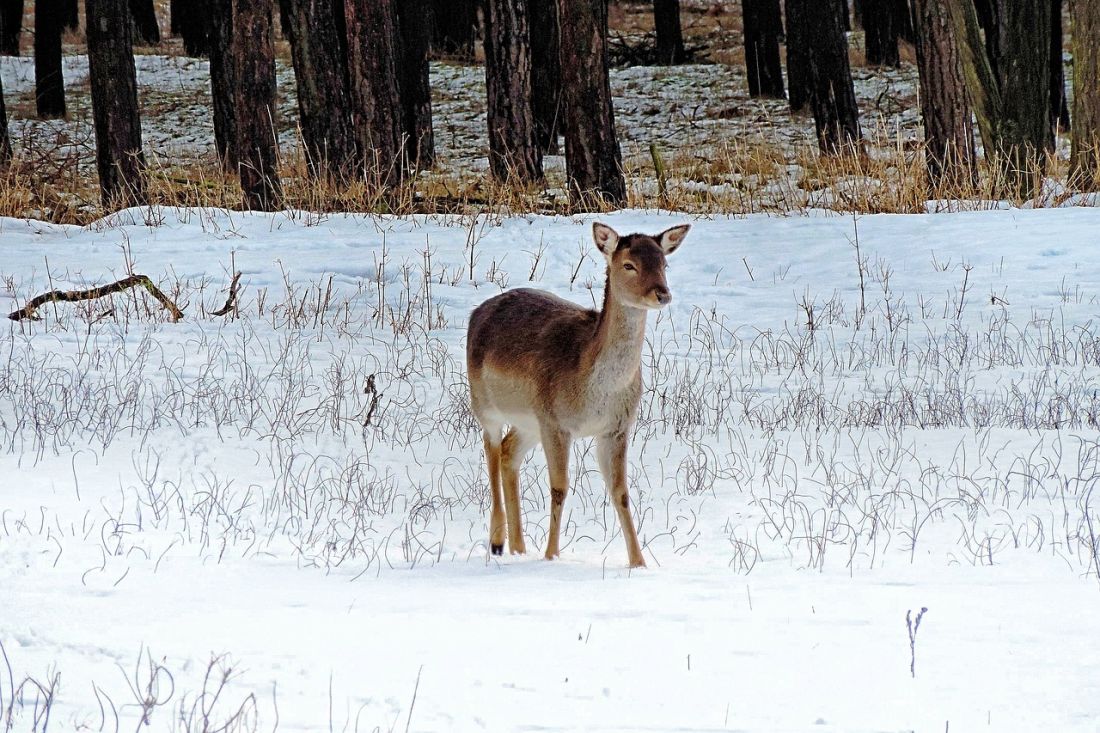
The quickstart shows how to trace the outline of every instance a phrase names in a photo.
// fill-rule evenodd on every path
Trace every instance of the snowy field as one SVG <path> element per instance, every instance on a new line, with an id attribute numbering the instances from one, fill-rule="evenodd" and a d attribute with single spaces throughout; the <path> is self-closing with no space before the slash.
<path id="1" fill-rule="evenodd" d="M 604 276 L 587 217 L 385 219 L 290 212 L 268 215 L 206 210 L 130 210 L 83 229 L 0 218 L 0 305 L 13 312 L 41 292 L 99 286 L 133 273 L 147 274 L 185 310 L 176 324 L 144 291 L 39 308 L 40 321 L 5 322 L 0 347 L 0 731 L 577 731 L 1097 731 L 1100 727 L 1100 368 L 1100 210 L 1066 208 L 942 214 L 698 220 L 670 264 L 671 307 L 651 317 L 642 362 L 646 389 L 628 457 L 633 506 L 649 569 L 628 572 L 625 548 L 587 441 L 575 445 L 559 562 L 541 560 L 549 514 L 545 464 L 537 450 L 522 471 L 528 556 L 496 558 L 487 553 L 487 490 L 479 435 L 468 408 L 463 354 L 467 313 L 500 289 L 532 284 L 584 304 L 599 304 Z M 623 232 L 659 232 L 683 218 L 659 212 L 627 211 L 600 217 Z M 236 308 L 219 317 L 234 271 L 243 273 Z"/>

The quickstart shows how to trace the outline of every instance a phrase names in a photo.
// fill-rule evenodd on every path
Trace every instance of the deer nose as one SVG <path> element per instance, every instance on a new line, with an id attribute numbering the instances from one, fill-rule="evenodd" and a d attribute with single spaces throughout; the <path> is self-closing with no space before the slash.
<path id="1" fill-rule="evenodd" d="M 659 304 L 663 306 L 668 304 L 672 301 L 672 296 L 669 290 L 666 287 L 660 286 L 654 289 L 655 296 Z"/>

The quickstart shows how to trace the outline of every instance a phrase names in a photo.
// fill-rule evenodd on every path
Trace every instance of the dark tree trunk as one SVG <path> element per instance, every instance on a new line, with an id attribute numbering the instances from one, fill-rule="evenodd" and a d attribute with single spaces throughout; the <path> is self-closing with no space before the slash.
<path id="1" fill-rule="evenodd" d="M 532 111 L 531 58 L 525 0 L 487 0 L 485 7 L 485 62 L 490 171 L 497 181 L 531 182 L 542 178 L 542 155 L 536 141 L 534 116 Z"/>
<path id="2" fill-rule="evenodd" d="M 1069 0 L 1073 21 L 1073 33 L 1072 37 L 1074 66 L 1073 83 L 1073 114 L 1071 164 L 1071 180 L 1074 186 L 1083 190 L 1100 190 L 1100 86 L 1097 82 L 1100 77 L 1100 45 L 1096 41 L 1100 36 L 1100 0 Z"/>
<path id="3" fill-rule="evenodd" d="M 808 40 L 806 48 L 810 95 L 809 102 L 814 115 L 816 132 L 821 151 L 830 154 L 859 150 L 861 135 L 852 79 L 849 66 L 847 40 L 841 24 L 839 0 L 788 0 L 787 5 L 789 15 L 803 25 L 799 34 Z"/>
<path id="4" fill-rule="evenodd" d="M 236 74 L 233 59 L 233 13 L 232 0 L 207 0 L 209 12 L 205 33 L 208 40 L 213 117 L 216 151 L 225 171 L 236 172 L 239 160 L 236 106 Z"/>
<path id="5" fill-rule="evenodd" d="M 863 8 L 864 0 L 852 0 L 852 14 L 853 26 L 862 28 L 863 12 Z"/>
<path id="6" fill-rule="evenodd" d="M 433 34 L 432 50 L 439 55 L 469 60 L 473 60 L 477 25 L 477 0 L 432 0 Z"/>
<path id="7" fill-rule="evenodd" d="M 212 28 L 216 18 L 220 22 L 230 23 L 231 0 L 189 0 L 188 4 L 182 8 L 177 19 L 178 32 L 182 40 L 185 54 L 194 58 L 209 56 L 213 59 L 211 48 L 212 42 L 212 34 L 217 30 Z M 184 0 L 175 0 L 173 7 L 186 1 Z"/>
<path id="8" fill-rule="evenodd" d="M 20 37 L 22 28 L 24 0 L 0 0 L 0 55 L 20 56 Z"/>
<path id="9" fill-rule="evenodd" d="M 656 51 L 658 64 L 676 64 L 683 63 L 686 59 L 682 33 L 679 0 L 653 0 L 655 29 L 656 33 Z"/>
<path id="10" fill-rule="evenodd" d="M 62 0 L 63 25 L 63 29 L 70 30 L 77 30 L 79 27 L 79 9 L 77 0 Z"/>
<path id="11" fill-rule="evenodd" d="M 392 0 L 345 0 L 353 131 L 363 157 L 365 174 L 369 183 L 389 188 L 400 184 L 403 179 L 401 110 L 396 71 L 396 33 Z"/>
<path id="12" fill-rule="evenodd" d="M 561 98 L 560 39 L 556 0 L 528 0 L 529 26 L 532 30 L 531 37 L 532 77 L 532 107 L 535 119 L 537 144 L 544 154 L 558 154 L 558 137 L 561 126 Z"/>
<path id="13" fill-rule="evenodd" d="M 1057 129 L 1068 131 L 1070 127 L 1070 119 L 1065 90 L 1063 54 L 1062 0 L 1051 0 L 1051 44 L 1050 69 L 1051 73 L 1050 82 L 1050 111 L 1052 123 L 1052 132 Z M 1094 38 L 1092 42 L 1100 42 L 1100 38 Z"/>
<path id="14" fill-rule="evenodd" d="M 977 181 L 976 157 L 971 110 L 967 96 L 961 61 L 946 3 L 954 0 L 914 0 L 917 24 L 917 61 L 919 73 L 921 110 L 925 136 L 926 165 L 932 195 L 944 184 L 951 186 L 974 186 Z"/>
<path id="15" fill-rule="evenodd" d="M 811 95 L 811 79 L 809 65 L 810 58 L 808 50 L 809 39 L 806 24 L 803 17 L 806 4 L 803 0 L 793 2 L 786 0 L 785 7 L 786 35 L 785 33 L 789 108 L 794 113 L 805 111 Z"/>
<path id="16" fill-rule="evenodd" d="M 402 109 L 402 127 L 409 164 L 416 169 L 430 169 L 434 162 L 434 139 L 431 100 L 429 55 L 431 40 L 431 6 L 429 0 L 396 0 L 397 21 L 400 31 L 400 61 L 398 65 L 398 85 Z"/>
<path id="17" fill-rule="evenodd" d="M 841 0 L 841 9 L 843 29 L 846 31 L 851 31 L 852 29 L 850 10 L 849 11 L 848 0 Z"/>
<path id="18" fill-rule="evenodd" d="M 3 171 L 10 163 L 13 155 L 8 126 L 6 107 L 4 101 L 2 79 L 0 79 L 0 171 Z"/>
<path id="19" fill-rule="evenodd" d="M 97 163 L 103 206 L 110 208 L 119 205 L 139 205 L 145 203 L 144 166 L 134 60 L 132 49 L 130 13 L 126 0 L 86 0 L 86 30 Z"/>
<path id="20" fill-rule="evenodd" d="M 232 58 L 236 83 L 235 95 L 240 179 L 246 207 L 253 210 L 272 210 L 279 207 L 281 195 L 277 166 L 278 146 L 275 118 L 276 86 L 274 58 L 272 0 L 233 0 Z"/>
<path id="21" fill-rule="evenodd" d="M 782 23 L 779 0 L 742 0 L 745 53 L 750 97 L 766 97 L 781 98 L 785 97 L 779 48 L 779 38 L 782 33 Z"/>
<path id="22" fill-rule="evenodd" d="M 626 200 L 626 187 L 615 129 L 607 59 L 607 6 L 605 0 L 558 0 L 561 35 L 561 58 L 563 110 L 563 123 L 568 184 L 572 205 L 582 207 L 602 203 L 609 205 L 622 205 Z"/>
<path id="23" fill-rule="evenodd" d="M 328 177 L 338 180 L 347 180 L 355 176 L 358 168 L 355 139 L 351 125 L 351 107 L 344 39 L 337 18 L 343 19 L 344 7 L 342 0 L 283 0 L 281 6 L 287 18 L 287 30 L 295 72 L 300 123 L 310 177 Z"/>
<path id="24" fill-rule="evenodd" d="M 900 63 L 898 44 L 899 29 L 896 22 L 898 14 L 895 0 L 864 0 L 863 13 L 863 26 L 865 30 L 865 40 L 866 60 L 869 65 L 898 67 Z"/>
<path id="25" fill-rule="evenodd" d="M 893 4 L 895 15 L 894 24 L 897 30 L 899 38 L 914 45 L 917 41 L 914 16 L 914 11 L 911 0 L 893 0 Z"/>
<path id="26" fill-rule="evenodd" d="M 183 17 L 186 13 L 186 8 L 183 4 L 188 0 L 169 0 L 169 15 L 170 35 L 175 36 L 180 36 L 182 32 Z"/>
<path id="27" fill-rule="evenodd" d="M 135 44 L 148 46 L 160 44 L 160 33 L 154 7 L 153 0 L 130 0 L 130 8 L 134 24 L 135 37 L 134 35 Z"/>
<path id="28" fill-rule="evenodd" d="M 35 0 L 35 23 L 34 46 L 36 108 L 39 119 L 60 118 L 65 116 L 66 110 L 62 64 L 62 48 L 61 39 L 63 20 L 63 9 L 61 0 Z"/>

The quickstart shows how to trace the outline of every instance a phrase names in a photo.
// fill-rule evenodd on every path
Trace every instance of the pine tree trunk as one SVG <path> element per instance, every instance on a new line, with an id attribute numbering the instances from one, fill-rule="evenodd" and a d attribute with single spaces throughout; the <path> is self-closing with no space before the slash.
<path id="1" fill-rule="evenodd" d="M 782 23 L 779 0 L 742 0 L 745 53 L 750 97 L 769 97 L 781 99 L 785 97 L 779 48 L 779 37 L 782 32 Z"/>
<path id="2" fill-rule="evenodd" d="M 853 27 L 857 27 L 862 28 L 863 12 L 863 6 L 864 0 L 852 0 L 852 13 Z"/>
<path id="3" fill-rule="evenodd" d="M 432 0 L 433 35 L 432 48 L 435 53 L 464 60 L 473 60 L 477 23 L 477 0 Z"/>
<path id="4" fill-rule="evenodd" d="M 216 150 L 226 172 L 236 172 L 239 160 L 236 108 L 236 74 L 233 59 L 233 0 L 207 0 L 209 11 L 205 33 L 208 40 L 213 118 Z"/>
<path id="5" fill-rule="evenodd" d="M 35 0 L 35 23 L 34 46 L 36 108 L 39 119 L 63 118 L 66 113 L 64 82 L 62 70 L 62 46 L 61 39 L 64 11 L 61 0 Z"/>
<path id="6" fill-rule="evenodd" d="M 20 37 L 22 28 L 24 4 L 24 0 L 0 0 L 0 55 L 20 56 Z"/>
<path id="7" fill-rule="evenodd" d="M 144 162 L 137 97 L 136 76 L 131 37 L 131 18 L 126 0 L 86 0 L 86 30 L 97 163 L 102 198 L 105 208 L 145 204 Z"/>
<path id="8" fill-rule="evenodd" d="M 430 169 L 434 162 L 434 138 L 431 99 L 429 58 L 431 39 L 431 5 L 429 0 L 396 0 L 397 21 L 400 31 L 400 62 L 398 66 L 398 85 L 402 108 L 402 126 L 410 165 L 419 170 Z"/>
<path id="9" fill-rule="evenodd" d="M 805 111 L 811 95 L 811 79 L 809 65 L 810 59 L 808 51 L 809 38 L 806 33 L 806 24 L 803 18 L 806 2 L 802 0 L 787 0 L 784 7 L 786 26 L 786 55 L 788 83 L 788 96 L 789 108 L 793 114 Z"/>
<path id="10" fill-rule="evenodd" d="M 1050 108 L 1052 131 L 1059 129 L 1067 132 L 1070 128 L 1070 119 L 1065 90 L 1063 56 L 1062 0 L 1051 0 L 1051 16 L 1050 95 Z M 1100 38 L 1096 38 L 1093 42 L 1100 42 Z"/>
<path id="11" fill-rule="evenodd" d="M 277 169 L 278 145 L 275 121 L 276 83 L 274 58 L 272 1 L 268 0 L 234 0 L 232 57 L 236 82 L 235 98 L 240 179 L 244 197 L 244 204 L 248 209 L 269 211 L 280 207 L 281 191 Z"/>
<path id="12" fill-rule="evenodd" d="M 524 183 L 542 179 L 542 155 L 536 141 L 534 117 L 532 108 L 531 61 L 526 0 L 487 0 L 485 7 L 485 62 L 490 170 L 494 178 L 501 182 L 514 181 Z"/>
<path id="13" fill-rule="evenodd" d="M 77 30 L 79 27 L 79 9 L 77 0 L 62 0 L 63 25 L 63 29 L 72 30 Z"/>
<path id="14" fill-rule="evenodd" d="M 841 24 L 839 0 L 788 0 L 787 6 L 790 17 L 797 18 L 802 27 L 798 33 L 808 40 L 806 48 L 810 95 L 809 102 L 814 115 L 816 132 L 821 151 L 828 154 L 854 152 L 860 148 L 861 135 L 852 79 L 849 66 L 847 40 Z"/>
<path id="15" fill-rule="evenodd" d="M 655 29 L 656 33 L 656 49 L 657 61 L 659 65 L 679 64 L 686 60 L 681 24 L 679 0 L 653 0 Z"/>
<path id="16" fill-rule="evenodd" d="M 607 59 L 607 6 L 605 0 L 558 0 L 561 35 L 561 65 L 566 167 L 571 202 L 576 208 L 602 204 L 614 206 L 623 205 L 626 200 L 626 187 L 615 129 Z"/>
<path id="17" fill-rule="evenodd" d="M 160 43 L 160 32 L 152 0 L 130 0 L 130 7 L 134 25 L 135 34 L 134 38 L 136 45 L 152 46 Z"/>
<path id="18" fill-rule="evenodd" d="M 865 42 L 866 60 L 869 65 L 898 67 L 900 63 L 898 44 L 899 29 L 896 24 L 897 16 L 896 0 L 864 0 L 863 9 L 863 26 L 865 30 Z"/>
<path id="19" fill-rule="evenodd" d="M 1073 21 L 1073 113 L 1071 165 L 1071 181 L 1076 188 L 1089 191 L 1100 191 L 1100 86 L 1097 82 L 1100 77 L 1100 44 L 1096 43 L 1100 35 L 1100 0 L 1069 0 Z"/>
<path id="20" fill-rule="evenodd" d="M 925 134 L 925 153 L 931 196 L 943 185 L 956 188 L 962 186 L 971 187 L 977 183 L 976 155 L 971 110 L 967 96 L 961 61 L 946 3 L 954 0 L 914 0 L 917 25 L 917 62 L 919 73 L 921 112 Z"/>
<path id="21" fill-rule="evenodd" d="M 914 23 L 914 11 L 911 5 L 911 0 L 892 0 L 894 12 L 894 25 L 897 30 L 898 38 L 914 45 L 917 41 Z"/>
<path id="22" fill-rule="evenodd" d="M 349 67 L 353 130 L 364 161 L 364 170 L 369 183 L 387 188 L 400 184 L 403 178 L 401 110 L 396 71 L 396 33 L 392 0 L 345 0 L 345 11 L 349 56 Z"/>
<path id="23" fill-rule="evenodd" d="M 187 5 L 180 9 L 178 17 L 175 21 L 179 35 L 183 43 L 184 53 L 188 56 L 197 58 L 210 56 L 213 64 L 213 57 L 211 47 L 213 42 L 212 35 L 215 31 L 211 28 L 215 18 L 229 15 L 229 9 L 221 9 L 217 6 L 232 0 L 174 0 L 172 8 L 187 1 Z"/>
<path id="24" fill-rule="evenodd" d="M 175 36 L 180 36 L 182 32 L 183 17 L 187 10 L 183 5 L 188 0 L 169 0 L 169 15 L 170 35 Z"/>
<path id="25" fill-rule="evenodd" d="M 13 154 L 8 126 L 6 108 L 3 96 L 3 90 L 2 79 L 0 79 L 0 171 L 6 169 L 11 162 Z"/>
<path id="26" fill-rule="evenodd" d="M 558 137 L 561 126 L 561 96 L 560 41 L 556 0 L 528 0 L 529 26 L 533 31 L 531 35 L 532 79 L 532 106 L 536 127 L 536 140 L 540 150 L 545 154 L 558 154 Z"/>
<path id="27" fill-rule="evenodd" d="M 344 16 L 343 0 L 285 0 L 280 4 L 287 19 L 287 30 L 295 73 L 300 123 L 309 174 L 313 178 L 329 178 L 339 181 L 349 180 L 357 174 L 358 165 L 355 140 L 351 125 L 351 107 L 344 39 L 336 19 Z"/>

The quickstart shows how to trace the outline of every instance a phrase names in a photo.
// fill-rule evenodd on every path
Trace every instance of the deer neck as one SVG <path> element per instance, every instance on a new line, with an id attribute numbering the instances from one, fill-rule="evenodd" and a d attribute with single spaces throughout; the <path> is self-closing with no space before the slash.
<path id="1" fill-rule="evenodd" d="M 592 377 L 596 384 L 621 387 L 631 382 L 639 369 L 645 330 L 647 311 L 626 305 L 611 295 L 610 280 L 605 286 L 604 302 L 597 325 L 595 337 L 589 349 L 592 368 Z"/>

